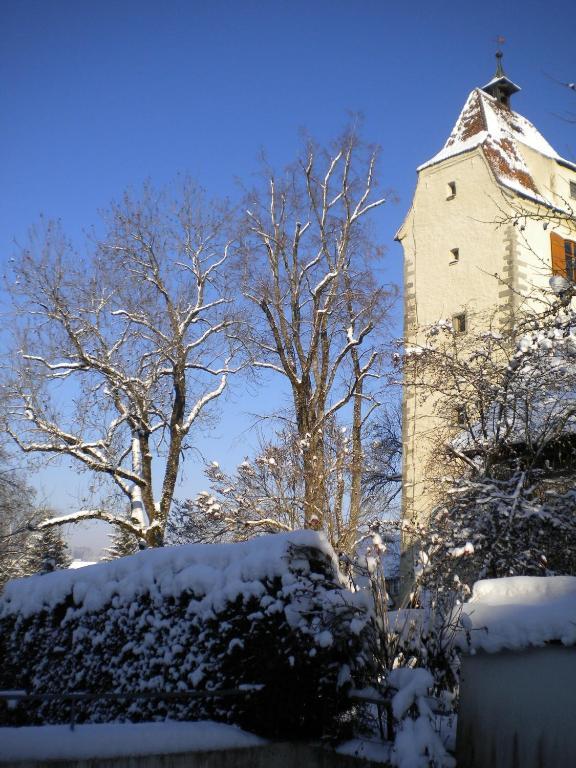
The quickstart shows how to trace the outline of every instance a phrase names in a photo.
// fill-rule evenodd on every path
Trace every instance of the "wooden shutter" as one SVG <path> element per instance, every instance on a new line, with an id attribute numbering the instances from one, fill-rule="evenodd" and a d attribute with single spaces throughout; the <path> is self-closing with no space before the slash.
<path id="1" fill-rule="evenodd" d="M 551 244 L 551 254 L 552 274 L 567 277 L 566 270 L 566 261 L 564 245 L 564 239 L 553 231 L 550 236 Z"/>

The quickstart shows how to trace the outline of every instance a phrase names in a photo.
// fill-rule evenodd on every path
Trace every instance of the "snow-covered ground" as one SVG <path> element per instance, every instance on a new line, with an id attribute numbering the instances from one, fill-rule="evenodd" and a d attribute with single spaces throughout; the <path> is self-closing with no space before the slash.
<path id="1" fill-rule="evenodd" d="M 0 739 L 0 760 L 15 760 L 82 759 L 176 753 L 250 747 L 266 744 L 265 740 L 233 726 L 208 721 L 200 722 L 167 722 L 160 723 L 122 723 L 77 725 L 73 731 L 69 726 L 53 725 L 36 727 L 2 728 Z"/>
<path id="2" fill-rule="evenodd" d="M 391 747 L 389 743 L 385 743 L 361 739 L 353 739 L 339 745 L 336 749 L 337 753 L 351 756 L 367 760 L 389 764 Z"/>

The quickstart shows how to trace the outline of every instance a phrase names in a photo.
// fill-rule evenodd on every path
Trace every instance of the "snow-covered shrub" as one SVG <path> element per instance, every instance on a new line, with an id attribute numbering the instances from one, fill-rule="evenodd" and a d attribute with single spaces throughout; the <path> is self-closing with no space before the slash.
<path id="1" fill-rule="evenodd" d="M 563 493 L 547 488 L 543 472 L 538 469 L 510 472 L 508 477 L 485 474 L 472 478 L 463 478 L 454 482 L 448 502 L 433 511 L 428 529 L 422 532 L 420 557 L 423 569 L 422 580 L 432 588 L 468 593 L 474 582 L 480 579 L 524 575 L 542 576 L 574 573 L 576 566 L 576 519 L 574 515 L 575 494 L 572 488 Z"/>
<path id="2" fill-rule="evenodd" d="M 451 768 L 456 764 L 449 750 L 453 747 L 451 733 L 454 729 L 458 682 L 457 675 L 458 662 L 451 636 L 454 630 L 442 614 L 433 610 L 419 608 L 388 612 L 379 622 L 381 626 L 381 666 L 382 695 L 391 702 L 391 720 L 388 724 L 388 738 L 390 742 L 390 764 L 398 768 Z"/>
<path id="3" fill-rule="evenodd" d="M 391 764 L 397 768 L 452 768 L 456 765 L 455 759 L 447 752 L 446 747 L 435 727 L 433 711 L 430 706 L 429 694 L 434 689 L 434 678 L 430 672 L 421 668 L 404 667 L 393 670 L 389 675 L 388 682 L 393 692 L 392 703 L 392 712 L 396 725 L 394 742 L 390 757 Z"/>
<path id="4" fill-rule="evenodd" d="M 389 558 L 388 549 L 397 546 L 399 532 L 404 526 L 402 521 L 388 523 L 376 522 L 370 534 L 363 542 L 362 552 L 350 566 L 347 571 L 356 587 L 368 592 L 379 635 L 377 649 L 380 677 L 385 680 L 390 672 L 400 667 L 423 668 L 432 672 L 434 679 L 434 694 L 443 697 L 445 692 L 453 693 L 457 687 L 457 673 L 458 663 L 453 646 L 454 634 L 459 630 L 458 617 L 463 595 L 463 589 L 439 590 L 430 590 L 426 577 L 429 569 L 421 565 L 417 570 L 412 593 L 404 599 L 401 610 L 392 610 L 387 572 L 391 571 L 394 579 L 394 554 Z M 421 557 L 425 560 L 425 554 L 422 550 Z"/>
<path id="5" fill-rule="evenodd" d="M 3 662 L 0 681 L 2 687 L 54 693 L 70 691 L 120 693 L 147 691 L 213 691 L 244 688 L 247 695 L 224 698 L 210 697 L 187 701 L 137 700 L 128 704 L 112 699 L 96 699 L 77 706 L 80 721 L 184 719 L 213 719 L 235 723 L 251 731 L 277 737 L 308 737 L 336 731 L 351 709 L 346 693 L 351 686 L 363 687 L 373 671 L 374 622 L 365 596 L 345 589 L 333 551 L 322 536 L 310 530 L 264 537 L 240 544 L 193 545 L 145 551 L 130 557 L 70 572 L 60 572 L 9 583 L 0 604 L 0 639 Z M 37 723 L 65 722 L 69 715 L 69 702 L 46 702 L 26 715 Z"/>
<path id="6" fill-rule="evenodd" d="M 457 596 L 420 590 L 416 584 L 411 607 L 391 611 L 384 570 L 386 566 L 384 541 L 375 529 L 363 557 L 359 557 L 352 570 L 352 576 L 357 584 L 370 595 L 379 638 L 377 645 L 378 674 L 372 689 L 358 694 L 371 699 L 375 696 L 391 702 L 385 735 L 389 749 L 389 763 L 398 768 L 448 768 L 456 764 L 449 751 L 452 747 L 458 691 L 458 653 L 453 640 L 461 628 Z M 382 733 L 375 709 L 367 709 L 358 720 L 360 735 L 368 733 L 375 739 Z"/>

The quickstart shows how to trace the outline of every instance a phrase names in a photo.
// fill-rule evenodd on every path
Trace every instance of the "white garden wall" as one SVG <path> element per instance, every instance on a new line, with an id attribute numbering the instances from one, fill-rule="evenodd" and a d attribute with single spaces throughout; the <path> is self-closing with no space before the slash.
<path id="1" fill-rule="evenodd" d="M 576 648 L 558 645 L 549 646 L 518 651 L 504 651 L 492 654 L 481 652 L 463 657 L 461 672 L 461 695 L 457 736 L 457 763 L 459 768 L 568 768 L 576 765 Z"/>

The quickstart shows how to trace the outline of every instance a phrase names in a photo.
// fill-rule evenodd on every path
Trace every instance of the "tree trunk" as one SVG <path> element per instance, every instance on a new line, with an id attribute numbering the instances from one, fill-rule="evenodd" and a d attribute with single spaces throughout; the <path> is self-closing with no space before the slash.
<path id="1" fill-rule="evenodd" d="M 130 499 L 130 515 L 132 520 L 140 526 L 143 530 L 149 521 L 146 520 L 142 492 L 142 488 L 136 483 L 134 483 L 131 490 Z M 140 437 L 136 428 L 132 433 L 132 469 L 135 474 L 141 476 L 142 472 L 142 454 L 140 441 Z"/>
<path id="2" fill-rule="evenodd" d="M 354 397 L 352 433 L 352 450 L 350 460 L 350 472 L 351 478 L 349 519 L 347 529 L 347 549 L 353 546 L 354 541 L 358 538 L 358 532 L 361 515 L 362 491 L 363 460 L 362 439 L 362 381 L 357 386 L 357 391 Z"/>

